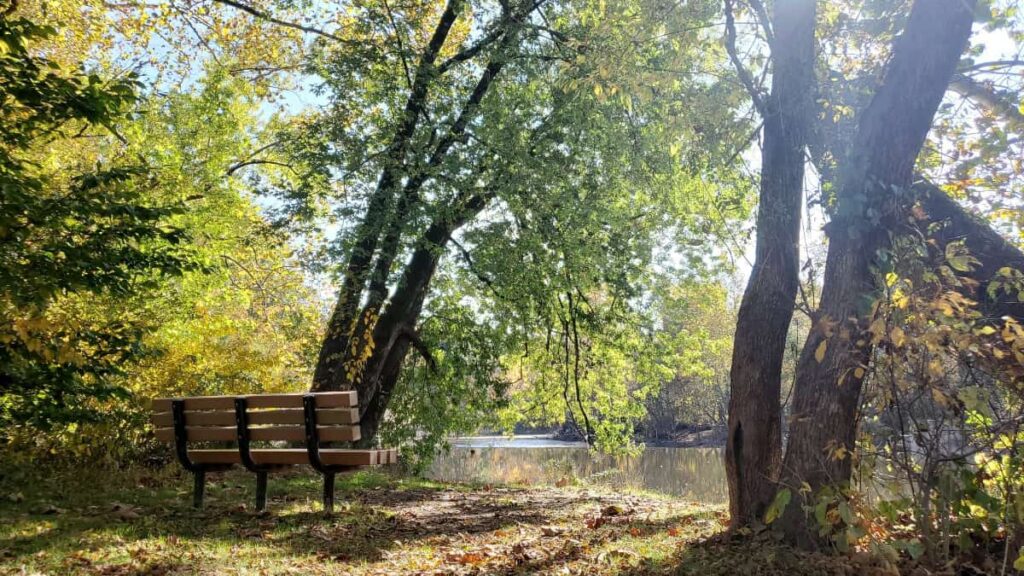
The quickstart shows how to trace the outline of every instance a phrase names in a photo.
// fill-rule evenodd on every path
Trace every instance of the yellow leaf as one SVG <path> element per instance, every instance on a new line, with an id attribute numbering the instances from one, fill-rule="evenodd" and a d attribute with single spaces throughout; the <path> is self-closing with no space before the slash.
<path id="1" fill-rule="evenodd" d="M 905 332 L 898 326 L 891 329 L 890 336 L 890 341 L 897 349 L 903 346 L 906 340 Z"/>
<path id="2" fill-rule="evenodd" d="M 872 335 L 871 341 L 872 345 L 877 345 L 885 335 L 885 320 L 882 318 L 878 318 L 873 321 L 868 330 Z"/>
<path id="3" fill-rule="evenodd" d="M 854 369 L 854 376 L 859 379 L 863 378 L 865 371 L 862 367 L 858 367 Z"/>
<path id="4" fill-rule="evenodd" d="M 821 363 L 824 359 L 825 354 L 827 349 L 827 340 L 823 340 L 817 347 L 815 351 L 815 358 L 818 363 Z"/>

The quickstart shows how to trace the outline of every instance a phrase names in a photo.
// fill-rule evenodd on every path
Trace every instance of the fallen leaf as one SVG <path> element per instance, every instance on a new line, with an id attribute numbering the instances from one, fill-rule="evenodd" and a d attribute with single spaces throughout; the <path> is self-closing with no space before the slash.
<path id="1" fill-rule="evenodd" d="M 602 516 L 618 516 L 623 514 L 624 510 L 617 505 L 613 504 L 602 509 Z"/>
<path id="2" fill-rule="evenodd" d="M 541 530 L 544 536 L 550 537 L 557 536 L 564 534 L 566 530 L 562 527 L 542 526 Z"/>

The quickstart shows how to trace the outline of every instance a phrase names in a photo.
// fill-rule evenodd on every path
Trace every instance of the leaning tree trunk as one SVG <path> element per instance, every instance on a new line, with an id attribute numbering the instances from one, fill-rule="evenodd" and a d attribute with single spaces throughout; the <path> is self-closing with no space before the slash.
<path id="1" fill-rule="evenodd" d="M 974 0 L 918 0 L 913 6 L 905 30 L 896 41 L 884 80 L 859 120 L 857 133 L 841 172 L 837 196 L 837 211 L 827 228 L 829 247 L 817 324 L 808 337 L 799 359 L 790 430 L 781 483 L 795 492 L 806 485 L 812 490 L 806 497 L 813 498 L 824 486 L 849 482 L 852 461 L 843 452 L 853 450 L 863 371 L 871 354 L 865 313 L 875 288 L 871 268 L 876 253 L 889 245 L 890 233 L 899 228 L 911 197 L 914 166 L 935 114 L 969 38 L 973 16 Z M 790 541 L 812 546 L 817 544 L 816 530 L 810 528 L 804 511 L 797 498 L 785 511 L 780 523 Z"/>
<path id="2" fill-rule="evenodd" d="M 312 389 L 316 391 L 345 389 L 349 384 L 343 359 L 350 350 L 350 337 L 358 319 L 361 298 L 369 280 L 370 267 L 382 234 L 392 219 L 397 194 L 400 189 L 406 157 L 415 131 L 426 105 L 429 86 L 437 74 L 435 63 L 464 3 L 463 0 L 449 0 L 427 46 L 418 63 L 415 76 L 400 123 L 384 156 L 385 160 L 379 180 L 362 219 L 355 229 L 355 242 L 350 252 L 338 298 L 328 324 L 314 373 Z"/>
<path id="3" fill-rule="evenodd" d="M 385 341 L 380 340 L 381 335 L 375 326 L 378 322 L 388 294 L 388 281 L 396 260 L 401 254 L 401 240 L 408 224 L 410 210 L 418 203 L 421 189 L 440 167 L 452 147 L 463 138 L 470 122 L 476 115 L 484 97 L 506 63 L 503 55 L 514 39 L 514 34 L 507 34 L 484 69 L 456 119 L 433 149 L 425 166 L 410 177 L 403 188 L 390 222 L 384 234 L 378 256 L 369 279 L 367 297 L 358 318 L 347 336 L 347 346 L 343 349 L 341 359 L 335 363 L 349 368 L 361 399 L 370 399 L 363 390 L 368 367 L 364 365 L 362 355 L 369 349 L 390 341 L 392 334 L 384 334 Z"/>
<path id="4" fill-rule="evenodd" d="M 739 309 L 732 360 L 726 464 L 730 501 L 731 523 L 734 528 L 759 518 L 775 494 L 775 483 L 781 462 L 781 374 L 786 339 L 793 313 L 799 278 L 799 238 L 806 145 L 813 109 L 815 0 L 783 0 L 775 4 L 772 91 L 761 109 L 764 119 L 764 137 L 756 245 L 756 260 Z"/>
<path id="5" fill-rule="evenodd" d="M 453 214 L 439 218 L 428 227 L 404 270 L 398 286 L 387 307 L 374 326 L 372 336 L 375 346 L 363 370 L 363 376 L 355 387 L 360 397 L 360 420 L 362 443 L 367 444 L 373 442 L 397 382 L 401 366 L 411 346 L 417 346 L 429 362 L 434 362 L 420 341 L 416 329 L 425 299 L 440 259 L 453 233 L 477 214 L 486 206 L 489 196 L 476 195 L 460 205 Z"/>

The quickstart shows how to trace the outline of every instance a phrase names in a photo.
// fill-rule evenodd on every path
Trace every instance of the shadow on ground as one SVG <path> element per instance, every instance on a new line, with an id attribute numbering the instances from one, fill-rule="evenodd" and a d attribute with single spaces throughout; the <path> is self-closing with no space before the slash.
<path id="1" fill-rule="evenodd" d="M 0 492 L 9 496 L 0 503 L 0 573 L 141 575 L 198 574 L 411 574 L 434 575 L 607 574 L 635 576 L 654 574 L 838 574 L 842 571 L 793 570 L 794 566 L 814 567 L 805 557 L 787 556 L 785 549 L 751 543 L 734 543 L 712 536 L 722 531 L 726 515 L 722 509 L 657 497 L 575 488 L 527 488 L 445 485 L 422 480 L 362 473 L 339 479 L 336 514 L 328 516 L 319 511 L 319 477 L 309 472 L 290 472 L 271 479 L 269 513 L 257 514 L 249 510 L 254 490 L 252 476 L 240 470 L 211 477 L 207 507 L 199 512 L 188 506 L 190 482 L 186 475 L 170 468 L 159 472 L 54 475 L 34 480 L 0 477 Z"/>

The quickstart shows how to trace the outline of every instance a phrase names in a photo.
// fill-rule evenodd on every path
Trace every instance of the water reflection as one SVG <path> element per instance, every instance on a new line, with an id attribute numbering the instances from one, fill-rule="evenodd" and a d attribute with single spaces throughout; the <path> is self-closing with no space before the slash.
<path id="1" fill-rule="evenodd" d="M 439 455 L 428 474 L 436 480 L 532 484 L 554 484 L 564 478 L 577 478 L 589 483 L 652 491 L 708 503 L 723 503 L 728 500 L 722 448 L 647 448 L 640 456 L 632 457 L 591 454 L 583 444 L 558 442 L 547 439 L 518 437 L 513 439 L 495 438 L 460 439 L 449 453 Z"/>

